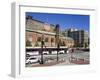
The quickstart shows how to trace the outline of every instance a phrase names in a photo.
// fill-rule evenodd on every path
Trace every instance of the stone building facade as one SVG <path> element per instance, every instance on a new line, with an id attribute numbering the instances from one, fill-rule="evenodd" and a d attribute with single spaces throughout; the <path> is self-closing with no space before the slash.
<path id="1" fill-rule="evenodd" d="M 56 34 L 54 28 L 55 30 L 55 26 L 50 24 L 51 25 L 47 24 L 46 24 L 43 22 L 33 19 L 32 18 L 31 16 L 30 16 L 26 18 L 26 46 L 35 47 L 41 47 L 41 41 L 43 40 L 46 48 L 47 47 L 56 47 L 56 40 L 55 36 Z M 59 37 L 59 42 L 60 46 L 69 47 L 73 47 L 74 43 L 74 40 L 73 39 L 68 37 L 64 37 L 64 36 L 60 34 Z"/>

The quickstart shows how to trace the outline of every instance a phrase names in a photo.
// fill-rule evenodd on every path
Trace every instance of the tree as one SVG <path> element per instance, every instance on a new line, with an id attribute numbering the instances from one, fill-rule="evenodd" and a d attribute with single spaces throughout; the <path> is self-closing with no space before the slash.
<path id="1" fill-rule="evenodd" d="M 31 41 L 27 40 L 26 42 L 26 46 L 31 47 L 32 46 Z"/>
<path id="2" fill-rule="evenodd" d="M 88 44 L 86 43 L 84 43 L 84 47 L 87 48 L 88 46 Z"/>
<path id="3" fill-rule="evenodd" d="M 36 47 L 39 46 L 38 42 L 36 41 L 35 45 Z"/>

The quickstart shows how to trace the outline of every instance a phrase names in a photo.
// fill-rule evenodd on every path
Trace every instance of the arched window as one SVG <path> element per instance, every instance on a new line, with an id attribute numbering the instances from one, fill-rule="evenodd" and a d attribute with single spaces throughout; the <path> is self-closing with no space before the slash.
<path id="1" fill-rule="evenodd" d="M 54 38 L 51 38 L 51 43 L 55 42 L 54 41 Z"/>
<path id="2" fill-rule="evenodd" d="M 48 38 L 45 38 L 45 42 L 48 42 Z"/>
<path id="3" fill-rule="evenodd" d="M 38 37 L 37 40 L 38 42 L 42 41 L 41 37 Z"/>

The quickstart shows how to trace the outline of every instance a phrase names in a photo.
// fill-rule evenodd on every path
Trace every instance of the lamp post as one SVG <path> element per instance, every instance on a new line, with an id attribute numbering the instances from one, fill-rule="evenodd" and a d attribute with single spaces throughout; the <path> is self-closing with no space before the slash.
<path id="1" fill-rule="evenodd" d="M 55 35 L 56 40 L 57 50 L 57 60 L 58 62 L 59 58 L 58 54 L 60 46 L 59 43 L 59 27 L 60 27 L 58 23 L 56 26 L 56 37 Z"/>
<path id="2" fill-rule="evenodd" d="M 41 46 L 41 64 L 44 64 L 43 57 L 43 51 L 44 39 L 44 35 L 42 34 Z"/>

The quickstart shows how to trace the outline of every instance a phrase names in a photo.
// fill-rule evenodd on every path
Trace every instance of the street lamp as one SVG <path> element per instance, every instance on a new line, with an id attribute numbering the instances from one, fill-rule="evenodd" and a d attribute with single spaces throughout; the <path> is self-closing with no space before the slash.
<path id="1" fill-rule="evenodd" d="M 55 35 L 56 40 L 57 50 L 57 62 L 59 59 L 58 54 L 60 46 L 59 43 L 59 27 L 60 27 L 58 23 L 56 26 L 55 32 L 56 30 L 56 37 Z"/>
<path id="2" fill-rule="evenodd" d="M 44 39 L 44 35 L 42 34 L 41 46 L 41 64 L 44 64 L 43 57 L 43 51 Z"/>

